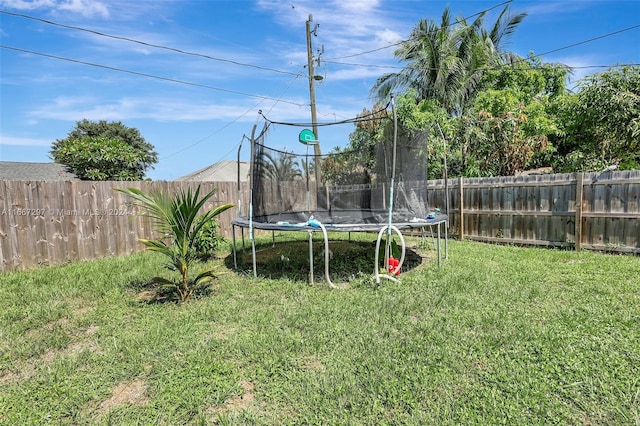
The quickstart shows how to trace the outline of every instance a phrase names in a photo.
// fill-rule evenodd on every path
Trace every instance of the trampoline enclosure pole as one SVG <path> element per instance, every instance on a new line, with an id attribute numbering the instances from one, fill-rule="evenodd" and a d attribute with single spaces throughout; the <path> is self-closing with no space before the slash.
<path id="1" fill-rule="evenodd" d="M 395 105 L 395 101 L 392 94 L 391 99 L 391 104 L 393 116 L 393 141 L 392 164 L 388 210 L 387 239 L 385 250 L 385 270 L 388 266 L 388 260 L 391 255 L 391 246 L 392 228 L 393 202 L 395 183 L 396 154 L 397 134 L 397 117 Z"/>
<path id="2" fill-rule="evenodd" d="M 255 278 L 257 278 L 256 256 L 254 235 L 253 230 L 253 200 L 254 178 L 254 163 L 255 135 L 256 125 L 254 124 L 251 135 L 251 143 L 250 166 L 250 188 L 249 211 L 249 238 L 251 242 L 252 248 L 252 253 L 253 273 Z"/>

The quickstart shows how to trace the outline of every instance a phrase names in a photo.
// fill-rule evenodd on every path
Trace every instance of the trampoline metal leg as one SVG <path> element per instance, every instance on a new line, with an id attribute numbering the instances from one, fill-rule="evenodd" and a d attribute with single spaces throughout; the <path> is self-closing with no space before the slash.
<path id="1" fill-rule="evenodd" d="M 257 274 L 256 255 L 255 240 L 253 237 L 253 233 L 250 229 L 249 235 L 251 242 L 252 248 L 252 252 L 253 272 L 254 278 L 257 278 Z"/>
<path id="2" fill-rule="evenodd" d="M 439 269 L 441 266 L 441 246 L 440 248 L 441 242 L 441 223 L 438 223 L 437 226 L 437 248 L 438 264 Z"/>
<path id="3" fill-rule="evenodd" d="M 237 263 L 236 244 L 236 230 L 235 225 L 232 225 L 232 245 L 233 255 L 234 265 L 234 269 L 236 269 L 238 268 Z"/>
<path id="4" fill-rule="evenodd" d="M 444 224 L 445 228 L 445 259 L 448 259 L 448 222 L 447 220 Z"/>
<path id="5" fill-rule="evenodd" d="M 314 274 L 313 253 L 313 232 L 309 231 L 309 254 L 310 274 L 310 284 L 313 285 L 314 283 Z"/>

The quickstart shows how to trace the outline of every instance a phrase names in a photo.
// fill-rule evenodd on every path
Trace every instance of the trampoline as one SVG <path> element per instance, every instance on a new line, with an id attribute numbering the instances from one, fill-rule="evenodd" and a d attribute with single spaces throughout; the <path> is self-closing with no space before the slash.
<path id="1" fill-rule="evenodd" d="M 250 190 L 248 212 L 244 216 L 240 205 L 238 217 L 232 221 L 232 241 L 234 264 L 237 270 L 237 228 L 241 229 L 243 249 L 245 239 L 243 230 L 247 228 L 252 251 L 253 275 L 257 277 L 254 230 L 286 232 L 307 232 L 309 236 L 310 283 L 314 282 L 313 247 L 313 234 L 322 231 L 325 244 L 325 278 L 331 287 L 335 287 L 330 278 L 328 239 L 328 232 L 361 232 L 378 233 L 375 264 L 371 267 L 377 282 L 382 278 L 397 281 L 394 275 L 401 269 L 405 251 L 403 230 L 418 229 L 423 234 L 428 229 L 437 241 L 438 266 L 441 267 L 442 247 L 444 243 L 444 258 L 448 258 L 448 217 L 435 206 L 429 206 L 427 172 L 428 134 L 424 131 L 413 131 L 398 126 L 394 106 L 390 103 L 393 113 L 391 117 L 379 111 L 353 119 L 325 125 L 375 130 L 379 136 L 375 145 L 371 144 L 364 150 L 336 150 L 323 156 L 310 151 L 308 147 L 318 143 L 316 135 L 305 128 L 298 134 L 302 148 L 294 143 L 296 149 L 277 149 L 272 146 L 283 146 L 282 140 L 291 140 L 284 129 L 310 126 L 305 124 L 275 122 L 266 118 L 262 130 L 255 136 L 256 125 L 251 135 Z M 385 241 L 383 271 L 389 271 L 390 245 L 394 235 L 400 240 L 402 251 L 398 266 L 387 274 L 380 273 L 378 254 L 381 242 Z"/>

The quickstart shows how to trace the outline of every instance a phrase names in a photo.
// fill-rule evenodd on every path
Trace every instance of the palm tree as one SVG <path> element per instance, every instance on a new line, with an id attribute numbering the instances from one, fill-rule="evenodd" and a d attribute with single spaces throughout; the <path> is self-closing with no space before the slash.
<path id="1" fill-rule="evenodd" d="M 453 20 L 448 7 L 444 9 L 440 23 L 426 19 L 420 20 L 411 33 L 408 40 L 395 51 L 396 58 L 408 64 L 401 71 L 384 75 L 377 80 L 371 91 L 380 101 L 387 98 L 394 91 L 412 88 L 417 92 L 419 99 L 435 99 L 453 116 L 460 116 L 479 89 L 483 70 L 504 61 L 512 61 L 518 56 L 504 50 L 504 43 L 527 14 L 521 14 L 511 17 L 508 13 L 508 4 L 502 11 L 490 31 L 483 30 L 483 25 L 486 12 L 481 13 L 470 25 L 463 19 Z"/>
<path id="2" fill-rule="evenodd" d="M 465 28 L 455 29 L 451 23 L 450 11 L 447 6 L 444 11 L 440 25 L 431 20 L 420 20 L 409 36 L 409 40 L 402 44 L 394 53 L 397 59 L 408 64 L 400 72 L 386 74 L 379 78 L 373 86 L 372 91 L 378 97 L 379 102 L 389 97 L 392 92 L 399 90 L 414 89 L 420 99 L 437 98 L 443 105 L 450 104 L 451 90 L 456 86 L 461 63 L 457 55 L 457 46 Z"/>
<path id="3" fill-rule="evenodd" d="M 279 152 L 276 156 L 266 152 L 263 154 L 262 169 L 263 177 L 280 182 L 285 181 L 293 181 L 302 177 L 302 173 L 298 165 L 295 160 L 295 156 L 293 153 L 283 152 Z"/>
<path id="4" fill-rule="evenodd" d="M 485 13 L 480 14 L 476 20 L 470 25 L 469 39 L 462 44 L 463 48 L 459 56 L 466 59 L 464 68 L 466 72 L 460 95 L 461 107 L 458 112 L 461 116 L 468 105 L 482 87 L 480 86 L 483 74 L 487 70 L 505 65 L 513 65 L 524 60 L 520 56 L 506 49 L 507 40 L 515 31 L 518 26 L 528 14 L 524 13 L 513 16 L 509 14 L 509 7 L 507 4 L 500 14 L 489 32 L 483 26 Z M 468 25 L 462 18 L 459 22 L 463 25 Z"/>
<path id="5" fill-rule="evenodd" d="M 217 191 L 217 187 L 200 198 L 200 185 L 193 193 L 191 189 L 181 191 L 174 197 L 160 191 L 154 191 L 147 194 L 136 188 L 116 188 L 116 190 L 125 194 L 134 200 L 134 204 L 140 206 L 143 210 L 142 215 L 150 218 L 156 230 L 162 234 L 161 238 L 152 240 L 140 239 L 147 249 L 160 253 L 168 257 L 170 261 L 167 267 L 180 273 L 182 279 L 177 283 L 158 276 L 153 278 L 151 282 L 174 288 L 177 292 L 181 302 L 188 301 L 194 289 L 215 277 L 212 269 L 200 273 L 193 281 L 189 277 L 189 268 L 198 259 L 199 253 L 196 246 L 201 229 L 210 221 L 215 219 L 219 214 L 233 206 L 233 204 L 224 204 L 202 214 L 198 212 Z"/>

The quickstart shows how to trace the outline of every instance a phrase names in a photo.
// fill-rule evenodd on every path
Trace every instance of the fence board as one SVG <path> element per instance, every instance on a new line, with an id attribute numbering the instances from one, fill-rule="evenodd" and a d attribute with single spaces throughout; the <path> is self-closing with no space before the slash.
<path id="1" fill-rule="evenodd" d="M 573 246 L 601 250 L 640 253 L 640 171 L 615 172 L 486 178 L 455 179 L 451 181 L 449 198 L 451 202 L 450 225 L 452 234 L 459 234 L 462 226 L 464 237 L 482 241 L 521 244 L 562 246 Z M 429 181 L 429 200 L 432 205 L 442 205 L 444 198 L 444 180 Z M 459 207 L 463 203 L 463 223 L 458 223 Z M 497 216 L 500 220 L 489 220 Z"/>

